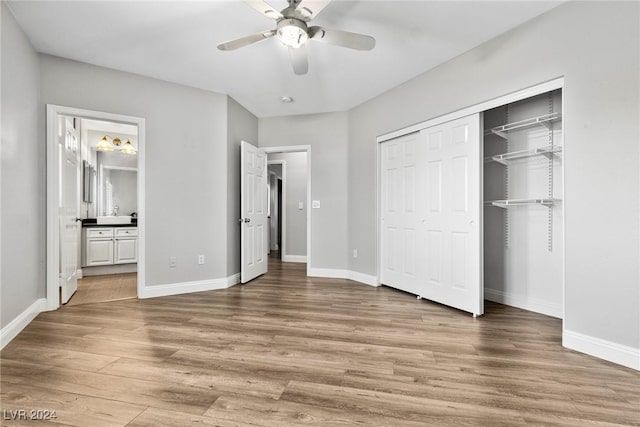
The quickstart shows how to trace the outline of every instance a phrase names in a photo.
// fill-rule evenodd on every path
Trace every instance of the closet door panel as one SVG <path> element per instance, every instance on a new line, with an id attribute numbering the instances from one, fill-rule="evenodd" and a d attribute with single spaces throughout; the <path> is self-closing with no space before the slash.
<path id="1" fill-rule="evenodd" d="M 425 145 L 420 134 L 416 133 L 383 143 L 381 149 L 381 182 L 382 186 L 381 203 L 382 244 L 381 263 L 381 283 L 417 294 L 421 278 L 424 274 L 424 231 L 422 226 L 423 212 L 426 203 L 423 188 L 425 179 L 424 168 L 424 151 Z"/>
<path id="2" fill-rule="evenodd" d="M 420 291 L 422 297 L 479 315 L 484 312 L 482 283 L 480 263 L 482 257 L 480 236 L 481 176 L 480 117 L 476 114 L 423 130 L 429 147 L 426 152 L 427 175 L 430 182 L 426 182 L 427 202 L 427 209 L 425 213 L 424 226 L 427 230 L 427 272 Z"/>

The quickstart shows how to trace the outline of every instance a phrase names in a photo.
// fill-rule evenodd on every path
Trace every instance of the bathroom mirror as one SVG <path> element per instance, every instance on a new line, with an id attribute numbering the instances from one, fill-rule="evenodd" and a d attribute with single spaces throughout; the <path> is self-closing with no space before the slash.
<path id="1" fill-rule="evenodd" d="M 128 216 L 137 211 L 137 159 L 124 157 L 118 153 L 110 153 L 98 152 L 98 165 L 99 169 L 98 178 L 98 215 L 115 215 Z"/>

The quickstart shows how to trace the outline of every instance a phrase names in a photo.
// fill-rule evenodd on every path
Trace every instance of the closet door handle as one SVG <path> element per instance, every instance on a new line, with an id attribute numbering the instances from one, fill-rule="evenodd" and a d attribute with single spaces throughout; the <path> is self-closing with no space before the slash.
<path id="1" fill-rule="evenodd" d="M 244 221 L 245 223 L 249 223 L 251 221 L 250 218 L 245 218 Z"/>

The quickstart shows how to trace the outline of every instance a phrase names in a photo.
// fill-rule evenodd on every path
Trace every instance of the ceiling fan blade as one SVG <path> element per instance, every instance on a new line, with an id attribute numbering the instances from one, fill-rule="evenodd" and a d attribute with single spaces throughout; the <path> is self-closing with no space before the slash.
<path id="1" fill-rule="evenodd" d="M 263 32 L 254 34 L 247 36 L 231 41 L 219 44 L 217 47 L 220 50 L 225 51 L 229 51 L 237 49 L 257 42 L 274 36 L 276 34 L 276 30 L 270 30 Z"/>
<path id="2" fill-rule="evenodd" d="M 306 18 L 311 19 L 315 19 L 320 12 L 329 4 L 331 0 L 302 0 L 295 8 Z"/>
<path id="3" fill-rule="evenodd" d="M 263 15 L 271 19 L 277 20 L 282 18 L 284 16 L 280 12 L 262 0 L 244 0 L 248 5 Z"/>
<path id="4" fill-rule="evenodd" d="M 290 58 L 294 71 L 295 75 L 305 75 L 308 71 L 308 58 L 305 46 L 301 45 L 299 48 L 295 48 L 289 47 L 289 52 Z"/>
<path id="5" fill-rule="evenodd" d="M 310 39 L 357 50 L 370 50 L 374 48 L 376 44 L 376 40 L 370 36 L 338 30 L 331 30 L 316 26 L 314 26 L 309 28 L 308 34 Z"/>

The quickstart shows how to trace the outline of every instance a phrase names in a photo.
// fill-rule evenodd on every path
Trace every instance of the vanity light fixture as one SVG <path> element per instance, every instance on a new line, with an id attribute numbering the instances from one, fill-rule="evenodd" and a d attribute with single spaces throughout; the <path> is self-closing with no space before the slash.
<path id="1" fill-rule="evenodd" d="M 137 151 L 130 141 L 131 140 L 127 140 L 124 144 L 120 151 L 125 154 L 131 155 L 135 155 L 137 152 Z"/>
<path id="2" fill-rule="evenodd" d="M 96 146 L 96 151 L 114 151 L 114 146 L 119 147 L 122 145 L 119 152 L 130 155 L 136 155 L 137 151 L 129 139 L 123 144 L 121 138 L 113 138 L 108 135 L 104 135 L 101 140 Z M 112 143 L 109 142 L 108 139 L 112 139 Z"/>
<path id="3" fill-rule="evenodd" d="M 109 142 L 106 135 L 104 136 L 103 136 L 101 140 L 96 146 L 96 150 L 99 151 L 103 151 L 107 152 L 109 151 L 113 151 L 114 149 L 113 145 Z"/>

